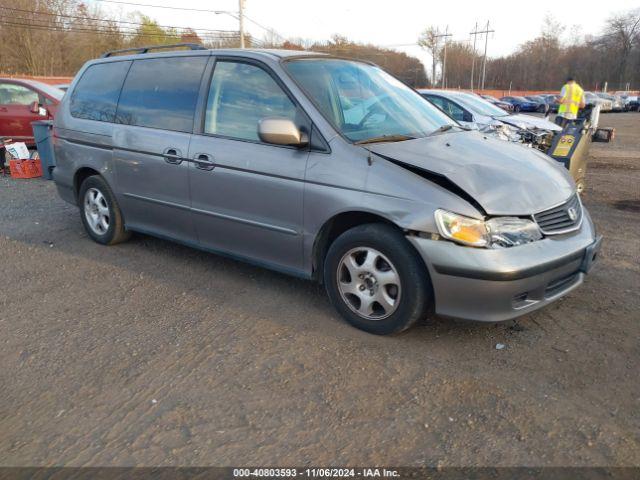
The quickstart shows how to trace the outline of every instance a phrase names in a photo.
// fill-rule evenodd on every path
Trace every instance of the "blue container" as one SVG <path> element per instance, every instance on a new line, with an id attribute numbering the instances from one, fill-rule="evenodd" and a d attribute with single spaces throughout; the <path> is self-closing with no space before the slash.
<path id="1" fill-rule="evenodd" d="M 53 180 L 52 173 L 52 169 L 56 166 L 53 147 L 52 137 L 53 121 L 49 120 L 31 122 L 33 129 L 35 142 L 42 166 L 43 177 L 49 180 Z"/>

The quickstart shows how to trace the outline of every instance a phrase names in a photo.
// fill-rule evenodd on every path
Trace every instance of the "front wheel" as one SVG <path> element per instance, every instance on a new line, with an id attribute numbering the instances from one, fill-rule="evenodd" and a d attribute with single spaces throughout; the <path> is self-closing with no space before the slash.
<path id="1" fill-rule="evenodd" d="M 324 281 L 329 296 L 335 308 L 351 325 L 368 332 L 382 335 L 400 332 L 410 327 L 427 314 L 432 302 L 432 289 L 427 269 L 421 257 L 398 230 L 386 224 L 366 224 L 351 229 L 339 236 L 330 247 L 324 263 Z"/>
<path id="2" fill-rule="evenodd" d="M 521 107 L 519 105 L 515 105 L 514 107 L 514 111 L 516 112 L 520 112 L 521 111 Z"/>
<path id="3" fill-rule="evenodd" d="M 125 230 L 122 214 L 113 193 L 104 179 L 98 175 L 88 177 L 81 185 L 78 197 L 82 221 L 87 232 L 94 241 L 106 245 L 113 245 L 127 240 L 131 233 Z"/>

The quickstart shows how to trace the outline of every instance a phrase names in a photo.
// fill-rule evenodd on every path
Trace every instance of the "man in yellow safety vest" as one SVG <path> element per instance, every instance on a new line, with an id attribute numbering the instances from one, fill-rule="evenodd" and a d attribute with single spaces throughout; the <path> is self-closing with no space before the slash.
<path id="1" fill-rule="evenodd" d="M 568 77 L 565 85 L 562 87 L 561 94 L 560 104 L 558 112 L 558 116 L 563 118 L 565 123 L 568 120 L 576 120 L 579 109 L 585 106 L 584 92 L 580 85 L 575 80 L 573 77 Z"/>

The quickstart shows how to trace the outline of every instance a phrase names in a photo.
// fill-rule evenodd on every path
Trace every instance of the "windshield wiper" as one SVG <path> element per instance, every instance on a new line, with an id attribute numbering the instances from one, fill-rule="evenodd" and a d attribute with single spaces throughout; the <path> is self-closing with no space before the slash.
<path id="1" fill-rule="evenodd" d="M 451 124 L 445 124 L 440 127 L 427 135 L 428 136 L 430 136 L 448 131 L 454 128 L 458 128 L 464 131 L 469 131 L 472 129 L 470 128 L 459 125 Z"/>
<path id="2" fill-rule="evenodd" d="M 397 134 L 399 135 L 384 135 L 361 140 L 354 143 L 358 145 L 373 143 L 390 142 L 397 142 L 415 139 L 416 137 L 411 136 L 407 135 Z"/>

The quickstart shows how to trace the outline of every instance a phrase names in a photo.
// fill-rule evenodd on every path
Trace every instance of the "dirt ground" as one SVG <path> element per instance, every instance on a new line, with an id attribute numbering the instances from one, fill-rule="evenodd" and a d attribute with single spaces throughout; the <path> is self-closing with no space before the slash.
<path id="1" fill-rule="evenodd" d="M 260 465 L 531 466 L 640 466 L 640 114 L 604 114 L 602 125 L 617 127 L 616 143 L 593 145 L 585 202 L 605 240 L 598 265 L 582 287 L 558 302 L 515 323 L 483 324 L 438 319 L 395 337 L 376 337 L 347 326 L 333 311 L 322 289 L 314 284 L 142 235 L 116 247 L 103 247 L 87 239 L 77 210 L 57 197 L 52 181 L 0 179 L 0 466 Z"/>

